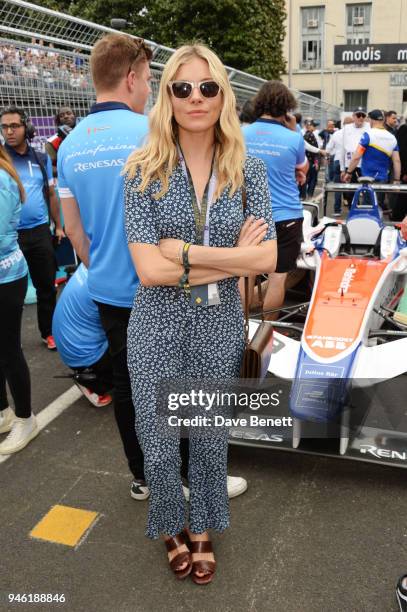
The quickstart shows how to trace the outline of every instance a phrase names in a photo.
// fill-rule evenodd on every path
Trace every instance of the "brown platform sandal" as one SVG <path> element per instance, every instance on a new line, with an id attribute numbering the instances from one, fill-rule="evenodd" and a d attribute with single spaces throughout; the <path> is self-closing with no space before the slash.
<path id="1" fill-rule="evenodd" d="M 212 581 L 216 567 L 216 561 L 201 560 L 199 561 L 192 562 L 192 568 L 191 577 L 194 582 L 199 585 L 204 585 L 208 584 Z M 191 554 L 208 553 L 213 553 L 212 541 L 193 541 L 189 540 L 189 546 Z M 197 572 L 205 573 L 205 576 L 198 576 Z"/>
<path id="2" fill-rule="evenodd" d="M 182 552 L 176 555 L 170 562 L 170 567 L 173 572 L 178 579 L 183 579 L 187 577 L 190 573 L 192 569 L 192 557 L 190 551 L 186 552 Z M 187 544 L 182 533 L 172 537 L 165 541 L 165 543 L 168 553 L 182 546 Z M 187 562 L 187 567 L 181 570 L 177 569 L 185 562 Z"/>

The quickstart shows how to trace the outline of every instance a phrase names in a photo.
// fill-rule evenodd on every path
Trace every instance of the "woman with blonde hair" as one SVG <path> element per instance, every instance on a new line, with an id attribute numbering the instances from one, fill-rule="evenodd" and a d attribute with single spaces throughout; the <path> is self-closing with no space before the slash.
<path id="1" fill-rule="evenodd" d="M 204 435 L 191 431 L 189 470 L 190 501 L 188 526 L 180 474 L 179 437 L 164 437 L 158 426 L 158 390 L 162 380 L 193 379 L 198 390 L 201 379 L 229 379 L 238 377 L 244 345 L 244 322 L 237 277 L 274 271 L 276 257 L 275 238 L 265 166 L 261 160 L 247 158 L 235 108 L 236 102 L 226 71 L 218 57 L 203 44 L 180 47 L 169 60 L 163 72 L 157 101 L 151 112 L 149 138 L 144 147 L 134 152 L 127 161 L 125 186 L 126 230 L 130 250 L 140 281 L 128 327 L 128 360 L 136 417 L 136 429 L 144 454 L 146 480 L 151 492 L 146 535 L 152 538 L 164 536 L 171 568 L 179 579 L 190 575 L 197 584 L 209 584 L 216 568 L 212 548 L 207 530 L 211 528 L 221 532 L 229 525 L 227 486 L 228 430 L 215 427 Z"/>
<path id="2" fill-rule="evenodd" d="M 27 264 L 17 242 L 17 227 L 19 220 L 21 205 L 25 198 L 24 189 L 16 171 L 4 147 L 0 144 L 0 433 L 10 432 L 6 439 L 0 444 L 0 454 L 10 454 L 21 450 L 39 433 L 35 417 L 31 412 L 31 391 L 29 370 L 21 346 L 21 323 L 24 300 L 27 288 Z M 15 413 L 8 405 L 6 390 L 6 378 L 14 401 Z"/>

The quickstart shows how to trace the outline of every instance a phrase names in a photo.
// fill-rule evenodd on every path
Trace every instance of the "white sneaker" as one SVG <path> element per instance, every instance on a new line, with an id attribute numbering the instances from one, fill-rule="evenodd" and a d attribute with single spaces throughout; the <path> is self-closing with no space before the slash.
<path id="1" fill-rule="evenodd" d="M 141 501 L 148 499 L 150 495 L 150 491 L 146 484 L 144 480 L 138 480 L 134 479 L 131 484 L 130 494 L 132 498 Z"/>
<path id="2" fill-rule="evenodd" d="M 244 478 L 240 477 L 227 476 L 227 483 L 228 497 L 233 498 L 240 495 L 246 491 L 248 487 L 247 481 Z M 183 485 L 183 489 L 185 500 L 189 502 L 190 494 L 189 488 Z"/>
<path id="3" fill-rule="evenodd" d="M 247 482 L 244 478 L 240 477 L 227 476 L 227 483 L 228 497 L 233 498 L 238 496 L 242 494 L 247 490 L 248 486 Z"/>
<path id="4" fill-rule="evenodd" d="M 5 455 L 14 453 L 22 449 L 34 438 L 38 435 L 39 431 L 36 419 L 34 415 L 32 415 L 28 418 L 21 418 L 15 417 L 11 430 L 8 436 L 0 445 L 0 454 Z"/>
<path id="5" fill-rule="evenodd" d="M 9 406 L 1 411 L 0 412 L 0 434 L 9 432 L 11 430 L 13 421 L 14 421 L 15 415 L 13 411 Z"/>

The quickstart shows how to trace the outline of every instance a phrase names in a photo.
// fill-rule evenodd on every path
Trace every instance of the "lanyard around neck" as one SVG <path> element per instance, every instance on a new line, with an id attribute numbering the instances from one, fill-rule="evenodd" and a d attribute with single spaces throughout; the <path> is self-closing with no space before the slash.
<path id="1" fill-rule="evenodd" d="M 212 159 L 210 174 L 204 190 L 201 202 L 199 202 L 196 193 L 191 174 L 185 160 L 185 158 L 179 143 L 178 146 L 179 152 L 184 173 L 188 181 L 196 229 L 196 236 L 197 244 L 204 245 L 206 219 L 207 221 L 208 205 L 209 199 L 212 199 L 213 195 L 215 176 L 214 170 L 215 148 Z M 211 198 L 209 198 L 209 192 L 212 185 L 212 190 Z"/>

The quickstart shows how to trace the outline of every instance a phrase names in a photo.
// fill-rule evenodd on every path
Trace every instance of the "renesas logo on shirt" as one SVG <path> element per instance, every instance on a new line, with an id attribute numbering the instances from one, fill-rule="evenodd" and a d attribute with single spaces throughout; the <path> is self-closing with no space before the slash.
<path id="1" fill-rule="evenodd" d="M 86 162 L 80 163 L 82 162 L 76 162 L 74 165 L 74 172 L 85 172 L 91 170 L 103 168 L 116 167 L 125 165 L 126 159 L 120 158 L 118 159 L 110 159 Z"/>
<path id="2" fill-rule="evenodd" d="M 99 127 L 89 127 L 87 128 L 87 132 L 88 136 L 95 134 L 98 132 L 103 131 L 110 130 L 111 128 L 111 126 L 101 126 Z"/>
<path id="3" fill-rule="evenodd" d="M 94 147 L 90 147 L 77 151 L 77 150 L 70 152 L 66 155 L 65 162 L 73 161 L 73 169 L 75 173 L 82 172 L 104 168 L 121 167 L 124 165 L 130 153 L 136 148 L 135 144 L 108 143 L 110 144 L 98 144 Z M 105 159 L 97 159 L 103 155 Z M 120 158 L 115 156 L 120 154 Z"/>

